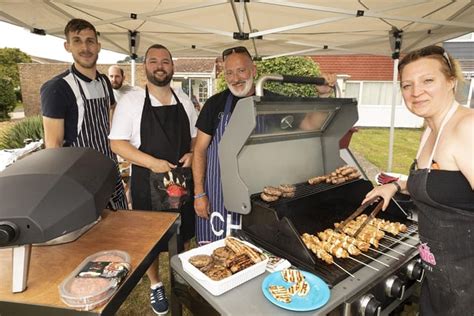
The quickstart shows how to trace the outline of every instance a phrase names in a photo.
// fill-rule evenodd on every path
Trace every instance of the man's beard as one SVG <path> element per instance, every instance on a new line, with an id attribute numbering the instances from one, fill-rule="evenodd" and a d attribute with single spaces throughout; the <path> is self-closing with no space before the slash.
<path id="1" fill-rule="evenodd" d="M 233 95 L 239 97 L 246 97 L 252 88 L 253 86 L 253 78 L 248 78 L 250 79 L 238 81 L 240 82 L 237 83 L 241 83 L 245 82 L 245 86 L 244 86 L 243 90 L 237 91 L 237 90 L 233 85 L 229 84 L 228 83 L 228 87 Z"/>
<path id="2" fill-rule="evenodd" d="M 146 73 L 147 78 L 149 82 L 155 85 L 160 87 L 167 86 L 171 81 L 173 77 L 174 73 L 174 71 L 170 72 L 172 73 L 167 73 L 164 71 L 166 74 L 165 78 L 161 80 L 156 78 L 154 74 L 154 73 L 158 71 L 152 72 L 151 72 L 147 70 Z M 161 71 L 163 70 L 158 70 Z"/>
<path id="3" fill-rule="evenodd" d="M 122 87 L 123 83 L 123 81 L 121 82 L 111 82 L 112 88 L 116 90 L 120 89 Z"/>

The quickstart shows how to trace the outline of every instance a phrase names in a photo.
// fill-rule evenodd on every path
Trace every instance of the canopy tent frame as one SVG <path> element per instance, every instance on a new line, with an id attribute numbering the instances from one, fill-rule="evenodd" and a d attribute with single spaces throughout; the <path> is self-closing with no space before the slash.
<path id="1" fill-rule="evenodd" d="M 39 35 L 47 34 L 64 38 L 63 29 L 68 20 L 74 17 L 87 19 L 97 27 L 103 48 L 130 55 L 132 60 L 132 82 L 135 81 L 135 60 L 138 55 L 143 55 L 147 47 L 155 43 L 163 44 L 170 49 L 175 57 L 218 57 L 225 48 L 238 45 L 246 46 L 258 60 L 291 55 L 365 54 L 394 56 L 395 52 L 390 43 L 395 29 L 403 35 L 403 42 L 394 60 L 392 105 L 391 109 L 388 171 L 392 170 L 394 130 L 395 123 L 398 55 L 429 45 L 439 43 L 474 31 L 474 0 L 394 0 L 390 1 L 370 0 L 342 0 L 338 1 L 308 0 L 153 0 L 134 1 L 116 0 L 46 0 L 40 1 L 18 0 L 0 0 L 0 20 L 26 28 Z M 34 11 L 30 8 L 33 3 Z"/>

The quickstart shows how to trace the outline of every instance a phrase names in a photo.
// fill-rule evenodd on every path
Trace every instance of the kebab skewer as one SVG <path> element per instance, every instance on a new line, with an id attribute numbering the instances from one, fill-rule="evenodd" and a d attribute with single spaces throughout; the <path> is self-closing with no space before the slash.
<path id="1" fill-rule="evenodd" d="M 315 236 L 311 235 L 307 233 L 304 233 L 301 237 L 303 241 L 307 248 L 311 250 L 314 254 L 315 253 L 318 258 L 329 264 L 333 264 L 353 278 L 355 278 L 355 276 L 334 261 L 332 256 L 323 249 L 320 240 Z"/>
<path id="2" fill-rule="evenodd" d="M 392 222 L 377 218 L 373 218 L 368 224 L 368 225 L 376 227 L 376 228 L 390 233 L 395 236 L 399 234 L 401 232 L 406 232 L 407 230 L 407 226 L 398 222 Z M 360 222 L 362 223 L 366 220 L 368 216 L 366 214 L 362 214 L 364 215 L 361 215 L 356 218 L 356 222 Z"/>
<path id="3" fill-rule="evenodd" d="M 303 238 L 311 240 L 314 243 L 318 245 L 318 247 L 322 247 L 325 251 L 337 257 L 338 258 L 347 258 L 357 262 L 372 269 L 376 271 L 379 271 L 379 269 L 375 268 L 370 265 L 363 262 L 349 255 L 349 253 L 339 244 L 335 243 L 331 243 L 327 241 L 322 241 L 317 237 L 313 235 L 307 234 L 301 238 Z"/>
<path id="4" fill-rule="evenodd" d="M 366 257 L 380 264 L 388 267 L 389 265 L 370 256 L 363 253 L 362 250 L 357 247 L 355 243 L 357 240 L 348 236 L 343 234 L 333 233 L 328 229 L 323 232 L 318 232 L 318 236 L 321 240 L 340 245 L 349 252 L 350 255 L 356 256 L 361 255 Z M 365 251 L 367 251 L 370 245 L 366 244 L 368 245 Z"/>

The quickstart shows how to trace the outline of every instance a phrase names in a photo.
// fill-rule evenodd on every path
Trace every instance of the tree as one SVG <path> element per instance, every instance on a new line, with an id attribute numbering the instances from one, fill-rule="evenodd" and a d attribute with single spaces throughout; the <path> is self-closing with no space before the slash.
<path id="1" fill-rule="evenodd" d="M 4 78 L 0 77 L 0 121 L 7 120 L 9 119 L 9 112 L 13 111 L 16 105 L 16 98 L 15 94 L 14 87 L 10 78 Z"/>
<path id="2" fill-rule="evenodd" d="M 319 66 L 309 57 L 297 56 L 285 56 L 256 62 L 257 70 L 257 79 L 265 75 L 272 74 L 278 74 L 314 77 L 320 76 Z M 316 93 L 314 85 L 291 84 L 284 84 L 276 82 L 266 82 L 264 88 L 281 95 L 292 96 L 315 96 Z M 227 88 L 222 71 L 218 78 L 217 85 L 217 90 L 221 91 Z"/>
<path id="3" fill-rule="evenodd" d="M 10 78 L 14 88 L 20 88 L 20 82 L 19 73 L 17 65 L 19 63 L 31 63 L 31 57 L 17 48 L 0 48 L 0 77 Z"/>

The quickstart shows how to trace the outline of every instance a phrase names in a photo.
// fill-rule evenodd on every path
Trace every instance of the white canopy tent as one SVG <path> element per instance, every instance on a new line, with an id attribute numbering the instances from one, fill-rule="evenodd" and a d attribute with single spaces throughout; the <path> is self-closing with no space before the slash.
<path id="1" fill-rule="evenodd" d="M 115 0 L 84 0 L 78 1 L 56 0 L 0 0 L 0 20 L 26 28 L 37 34 L 46 34 L 63 37 L 63 28 L 71 18 L 83 18 L 93 23 L 98 30 L 103 48 L 133 56 L 142 55 L 151 44 L 159 43 L 168 47 L 175 57 L 218 56 L 225 48 L 243 44 L 258 58 L 270 58 L 287 55 L 344 54 L 363 53 L 391 56 L 394 49 L 394 34 L 401 34 L 401 53 L 454 38 L 474 31 L 474 0 L 443 0 L 437 1 L 415 0 L 340 0 L 336 1 L 284 0 L 145 0 L 137 1 Z M 389 153 L 389 170 L 391 167 L 393 140 L 394 104 L 393 104 L 391 133 Z M 394 86 L 397 77 L 395 64 L 394 75 Z"/>

